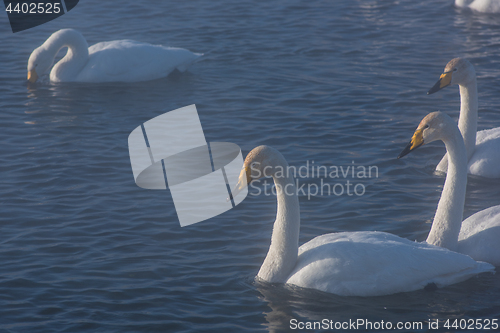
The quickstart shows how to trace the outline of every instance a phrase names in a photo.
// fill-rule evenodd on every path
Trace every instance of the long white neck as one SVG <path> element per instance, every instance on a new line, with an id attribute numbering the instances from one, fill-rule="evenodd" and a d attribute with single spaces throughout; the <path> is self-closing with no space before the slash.
<path id="1" fill-rule="evenodd" d="M 83 68 L 87 62 L 89 56 L 88 45 L 84 37 L 76 31 L 71 29 L 64 29 L 52 35 L 44 44 L 48 52 L 54 58 L 63 47 L 68 47 L 68 51 L 64 57 L 54 66 L 50 74 L 50 78 L 52 82 L 68 81 L 72 81 Z"/>
<path id="2" fill-rule="evenodd" d="M 463 214 L 467 180 L 467 158 L 466 151 L 463 139 L 458 129 L 454 127 L 452 135 L 444 140 L 448 154 L 448 167 L 446 179 L 430 232 L 427 239 L 427 243 L 446 248 L 452 250 L 456 250 L 458 242 L 458 236 L 460 231 Z"/>
<path id="3" fill-rule="evenodd" d="M 477 85 L 475 71 L 470 74 L 470 80 L 465 84 L 459 84 L 461 102 L 460 115 L 459 117 L 458 126 L 462 135 L 467 153 L 467 161 L 469 161 L 475 151 L 477 130 L 478 110 L 478 104 Z M 441 161 L 440 161 L 436 167 L 436 171 L 446 172 L 448 165 L 448 154 L 445 154 Z"/>
<path id="4" fill-rule="evenodd" d="M 290 175 L 287 177 L 273 177 L 277 192 L 277 217 L 274 223 L 271 244 L 267 255 L 258 273 L 258 277 L 266 281 L 274 283 L 285 282 L 295 265 L 298 257 L 298 244 L 300 224 L 300 212 L 299 201 L 296 192 L 294 177 Z M 288 164 L 284 160 L 283 170 L 287 170 Z"/>
<path id="5" fill-rule="evenodd" d="M 478 111 L 478 99 L 476 78 L 474 74 L 472 79 L 466 85 L 459 85 L 461 101 L 461 106 L 458 126 L 463 137 L 467 154 L 467 160 L 469 160 L 475 151 L 477 129 Z"/>

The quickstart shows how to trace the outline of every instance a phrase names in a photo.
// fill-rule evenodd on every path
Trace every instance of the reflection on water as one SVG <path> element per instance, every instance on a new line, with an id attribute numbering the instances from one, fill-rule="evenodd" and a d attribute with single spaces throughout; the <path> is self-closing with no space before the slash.
<path id="1" fill-rule="evenodd" d="M 445 331 L 443 325 L 446 319 L 463 319 L 474 318 L 478 315 L 483 316 L 488 316 L 488 308 L 496 303 L 492 295 L 500 291 L 498 287 L 490 289 L 480 283 L 498 283 L 500 279 L 497 275 L 483 274 L 477 278 L 457 284 L 451 287 L 429 291 L 422 290 L 415 292 L 368 298 L 360 297 L 345 297 L 333 295 L 313 290 L 309 290 L 291 286 L 275 285 L 257 281 L 254 283 L 270 310 L 264 312 L 267 323 L 265 325 L 269 332 L 283 332 L 298 322 L 321 322 L 326 319 L 329 325 L 340 325 L 345 322 L 362 320 L 360 330 L 364 331 L 367 322 L 375 323 L 380 321 L 396 323 L 401 322 L 409 322 L 422 323 L 423 331 L 433 332 L 429 327 L 429 322 L 439 321 L 440 331 Z"/>

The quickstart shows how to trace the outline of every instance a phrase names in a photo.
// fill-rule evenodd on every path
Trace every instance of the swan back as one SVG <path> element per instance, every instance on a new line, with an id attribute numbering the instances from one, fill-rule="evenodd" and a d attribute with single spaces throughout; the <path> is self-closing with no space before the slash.
<path id="1" fill-rule="evenodd" d="M 469 173 L 472 174 L 488 178 L 500 178 L 500 127 L 484 130 L 477 132 L 476 147 L 473 155 L 469 162 Z"/>
<path id="2" fill-rule="evenodd" d="M 166 76 L 175 69 L 183 71 L 197 59 L 202 55 L 197 54 L 181 48 L 168 47 L 129 40 L 117 40 L 115 41 L 97 43 L 89 48 L 89 60 L 78 76 L 76 81 L 87 82 L 94 82 L 99 81 L 103 82 L 110 81 L 131 82 L 144 81 L 161 78 Z"/>
<path id="3" fill-rule="evenodd" d="M 305 288 L 311 288 L 345 296 L 377 296 L 419 290 L 431 283 L 435 283 L 439 287 L 459 282 L 477 274 L 495 270 L 490 264 L 476 262 L 470 257 L 425 243 L 414 242 L 385 232 L 343 232 L 318 236 L 300 247 L 296 266 L 287 282 Z"/>
<path id="4" fill-rule="evenodd" d="M 455 6 L 463 8 L 467 7 L 478 12 L 485 13 L 500 13 L 500 0 L 455 0 Z"/>
<path id="5" fill-rule="evenodd" d="M 492 264 L 496 266 L 500 266 L 500 206 L 493 206 L 477 213 L 471 216 L 462 222 L 462 228 L 459 235 L 458 252 L 466 254 L 477 260 L 484 261 Z"/>

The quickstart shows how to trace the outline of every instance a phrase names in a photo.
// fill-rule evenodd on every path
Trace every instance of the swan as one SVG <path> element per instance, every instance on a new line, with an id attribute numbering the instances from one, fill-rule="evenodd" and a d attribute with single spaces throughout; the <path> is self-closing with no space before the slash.
<path id="1" fill-rule="evenodd" d="M 455 6 L 463 8 L 469 8 L 475 11 L 483 13 L 500 13 L 500 0 L 455 0 Z"/>
<path id="2" fill-rule="evenodd" d="M 478 99 L 476 77 L 475 71 L 473 65 L 467 60 L 463 58 L 455 58 L 448 62 L 438 81 L 427 93 L 432 94 L 450 85 L 458 84 L 460 89 L 461 106 L 458 126 L 463 136 L 467 152 L 468 162 L 468 173 L 474 175 L 490 178 L 500 178 L 500 127 L 477 132 L 478 104 Z M 447 168 L 447 153 L 436 167 L 436 171 L 446 172 Z"/>
<path id="3" fill-rule="evenodd" d="M 65 47 L 69 48 L 66 55 L 58 62 L 54 66 L 50 72 L 50 81 L 55 82 L 134 82 L 152 80 L 166 76 L 176 68 L 183 71 L 201 55 L 181 48 L 174 48 L 148 44 L 130 40 L 119 40 L 107 42 L 101 42 L 89 47 L 84 37 L 78 31 L 71 29 L 63 29 L 54 33 L 39 47 L 32 52 L 29 58 L 27 67 L 28 73 L 28 82 L 35 83 L 39 77 L 50 69 L 59 50 Z"/>
<path id="4" fill-rule="evenodd" d="M 273 177 L 277 195 L 277 214 L 272 233 L 271 242 L 267 255 L 257 275 L 257 280 L 273 283 L 285 283 L 304 288 L 309 288 L 344 296 L 374 296 L 413 291 L 424 288 L 429 284 L 444 286 L 462 281 L 482 272 L 491 272 L 494 268 L 490 264 L 475 261 L 470 257 L 439 247 L 425 243 L 418 243 L 384 232 L 367 231 L 324 234 L 313 239 L 299 247 L 300 211 L 294 176 L 288 173 L 288 165 L 284 157 L 276 150 L 268 146 L 259 146 L 251 151 L 246 158 L 237 184 L 232 192 L 234 196 L 251 182 L 265 176 Z"/>
<path id="5" fill-rule="evenodd" d="M 474 214 L 462 222 L 467 180 L 467 155 L 463 139 L 456 123 L 447 115 L 441 112 L 434 112 L 426 116 L 420 123 L 408 145 L 398 158 L 402 157 L 424 144 L 439 140 L 444 141 L 448 154 L 448 171 L 440 200 L 436 211 L 431 230 L 426 241 L 427 243 L 446 248 L 469 256 L 478 261 L 484 261 L 500 267 L 500 206 L 494 206 Z"/>

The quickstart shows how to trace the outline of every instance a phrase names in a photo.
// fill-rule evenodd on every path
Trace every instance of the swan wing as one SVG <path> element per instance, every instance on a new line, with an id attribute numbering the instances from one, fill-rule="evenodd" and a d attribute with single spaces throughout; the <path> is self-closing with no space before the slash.
<path id="1" fill-rule="evenodd" d="M 458 251 L 468 255 L 475 259 L 490 263 L 496 266 L 500 266 L 500 204 L 486 209 L 474 214 L 462 222 L 462 227 L 459 236 Z"/>
<path id="2" fill-rule="evenodd" d="M 476 11 L 484 13 L 500 13 L 500 0 L 474 0 L 468 7 Z"/>
<path id="3" fill-rule="evenodd" d="M 469 161 L 469 173 L 480 176 L 490 178 L 500 178 L 500 128 L 495 128 L 493 129 L 478 131 L 476 138 L 476 145 L 474 153 Z"/>
<path id="4" fill-rule="evenodd" d="M 486 263 L 477 262 L 467 256 L 425 243 L 418 243 L 383 232 L 347 232 L 319 236 L 300 247 L 297 263 L 287 282 L 304 288 L 312 288 L 344 296 L 371 296 L 384 295 L 421 289 L 430 283 L 434 283 L 438 286 L 444 286 L 462 281 L 482 272 L 492 271 L 494 267 Z"/>
<path id="5" fill-rule="evenodd" d="M 89 48 L 89 59 L 86 65 L 78 75 L 77 81 L 84 82 L 133 82 L 157 79 L 166 76 L 175 69 L 185 70 L 190 64 L 200 56 L 185 49 L 160 46 L 128 40 L 118 40 L 120 41 L 103 42 L 95 44 Z"/>

